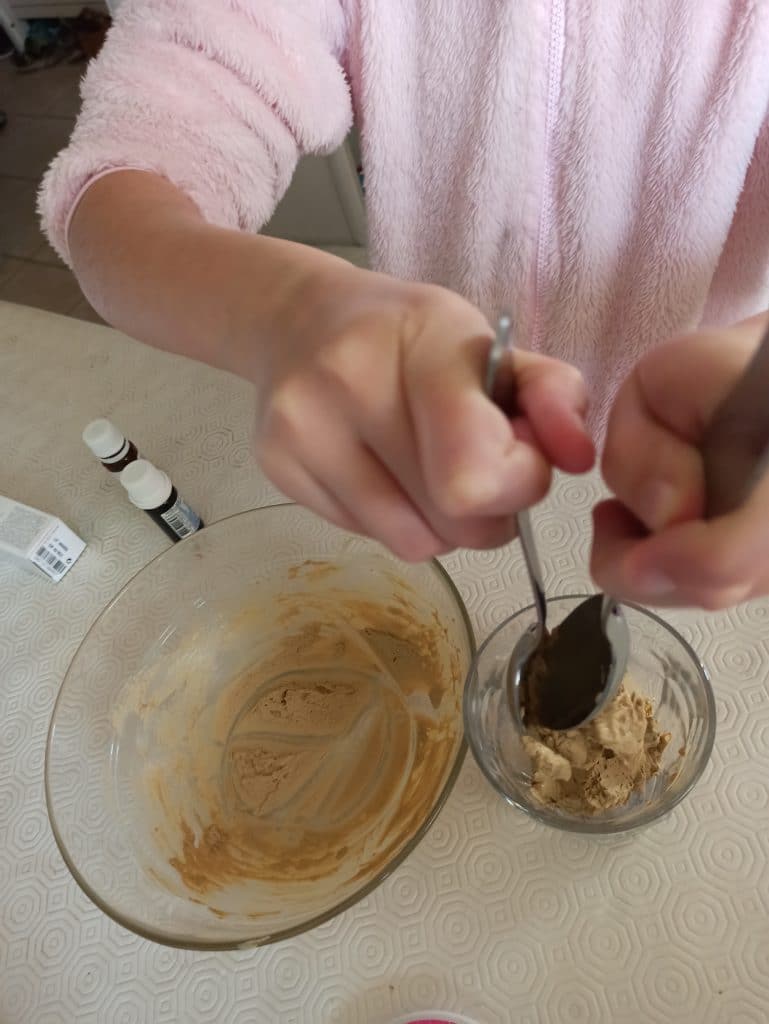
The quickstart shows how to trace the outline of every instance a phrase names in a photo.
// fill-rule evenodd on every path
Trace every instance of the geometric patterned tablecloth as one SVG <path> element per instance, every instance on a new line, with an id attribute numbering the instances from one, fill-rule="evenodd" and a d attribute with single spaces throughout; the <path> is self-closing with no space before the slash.
<path id="1" fill-rule="evenodd" d="M 489 1024 L 639 1024 L 643 1022 L 765 1024 L 769 1007 L 769 600 L 718 614 L 679 613 L 669 616 L 702 656 L 715 684 L 719 724 L 713 758 L 696 790 L 670 816 L 641 834 L 613 840 L 572 836 L 539 826 L 495 797 L 469 755 L 454 792 L 425 840 L 379 889 L 348 911 L 308 934 L 262 949 L 220 955 L 171 950 L 137 938 L 101 914 L 76 887 L 57 852 L 48 824 L 43 793 L 44 747 L 51 709 L 67 666 L 90 623 L 130 576 L 169 542 L 148 518 L 128 505 L 120 486 L 101 469 L 79 439 L 84 424 L 97 415 L 109 415 L 164 469 L 207 522 L 270 501 L 278 496 L 250 461 L 250 388 L 237 378 L 143 347 L 106 328 L 0 303 L 0 493 L 61 516 L 89 544 L 85 554 L 59 585 L 0 563 L 0 1023 L 5 1024 L 161 1024 L 167 1022 L 241 1024 L 381 1024 L 408 1011 L 441 1006 Z M 549 589 L 565 593 L 585 585 L 590 508 L 601 490 L 597 477 L 562 479 L 536 518 Z M 444 560 L 468 606 L 478 638 L 528 599 L 523 563 L 516 544 L 492 553 L 456 553 Z"/>

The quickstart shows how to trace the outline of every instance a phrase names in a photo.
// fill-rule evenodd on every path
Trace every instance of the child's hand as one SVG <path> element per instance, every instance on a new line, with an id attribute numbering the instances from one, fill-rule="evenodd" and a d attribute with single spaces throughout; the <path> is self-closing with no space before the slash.
<path id="1" fill-rule="evenodd" d="M 515 536 L 514 514 L 546 494 L 553 464 L 574 473 L 589 469 L 594 453 L 584 425 L 585 389 L 579 373 L 563 363 L 524 353 L 516 354 L 516 398 L 524 416 L 512 422 L 483 393 L 483 379 L 492 331 L 479 310 L 456 295 L 439 287 L 409 284 L 331 261 L 297 292 L 290 312 L 283 316 L 272 342 L 255 353 L 251 376 L 257 388 L 257 458 L 267 475 L 289 496 L 338 525 L 376 538 L 404 560 L 422 560 L 457 547 L 495 547 Z"/>
<path id="2" fill-rule="evenodd" d="M 618 597 L 658 605 L 695 605 L 716 610 L 769 592 L 769 474 L 765 474 L 743 506 L 730 515 L 703 520 L 705 494 L 703 466 L 699 448 L 707 423 L 743 371 L 761 337 L 767 318 L 763 315 L 727 330 L 703 332 L 676 338 L 644 357 L 619 392 L 610 419 L 603 463 L 604 477 L 618 499 L 598 505 L 594 513 L 595 535 L 591 570 L 600 586 Z"/>
<path id="3" fill-rule="evenodd" d="M 542 357 L 515 353 L 515 393 L 522 416 L 512 422 L 482 392 L 492 331 L 480 311 L 453 293 L 434 286 L 409 284 L 356 268 L 321 251 L 286 241 L 218 227 L 205 222 L 194 203 L 171 183 L 154 174 L 127 170 L 104 176 L 90 185 L 77 207 L 68 236 L 73 263 L 86 296 L 108 322 L 140 340 L 230 370 L 255 382 L 257 399 L 256 452 L 263 469 L 287 495 L 335 523 L 377 538 L 402 558 L 418 561 L 459 546 L 499 546 L 515 536 L 513 513 L 541 498 L 548 488 L 552 464 L 574 473 L 590 468 L 594 451 L 584 426 L 585 389 L 580 375 L 569 366 Z"/>

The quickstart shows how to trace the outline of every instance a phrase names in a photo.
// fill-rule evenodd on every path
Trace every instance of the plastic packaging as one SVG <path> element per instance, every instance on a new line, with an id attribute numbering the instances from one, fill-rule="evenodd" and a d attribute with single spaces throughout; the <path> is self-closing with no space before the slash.
<path id="1" fill-rule="evenodd" d="M 60 581 L 84 551 L 86 544 L 65 524 L 58 518 L 9 498 L 0 496 L 0 557 L 4 557 L 26 566 L 34 566 L 55 582 Z"/>

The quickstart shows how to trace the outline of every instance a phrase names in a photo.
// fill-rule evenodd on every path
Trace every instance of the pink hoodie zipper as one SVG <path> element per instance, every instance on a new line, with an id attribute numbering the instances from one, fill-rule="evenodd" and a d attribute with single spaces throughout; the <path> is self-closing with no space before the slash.
<path id="1" fill-rule="evenodd" d="M 550 16 L 550 39 L 548 51 L 548 72 L 542 198 L 539 221 L 533 292 L 533 314 L 529 347 L 536 348 L 539 342 L 542 329 L 541 295 L 545 283 L 547 250 L 551 235 L 555 203 L 555 180 L 553 150 L 558 117 L 565 41 L 565 0 L 552 0 Z"/>

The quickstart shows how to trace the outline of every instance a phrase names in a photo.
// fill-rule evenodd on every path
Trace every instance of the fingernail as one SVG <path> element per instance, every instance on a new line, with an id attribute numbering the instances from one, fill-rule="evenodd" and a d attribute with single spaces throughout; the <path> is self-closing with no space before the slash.
<path id="1" fill-rule="evenodd" d="M 648 597 L 660 597 L 672 593 L 676 588 L 675 583 L 666 575 L 656 570 L 650 570 L 640 574 L 636 582 L 636 587 Z"/>
<path id="2" fill-rule="evenodd" d="M 677 512 L 679 504 L 679 496 L 677 488 L 669 482 L 662 480 L 655 480 L 647 483 L 642 491 L 640 500 L 639 517 L 648 529 L 654 531 L 659 530 L 670 524 Z"/>

